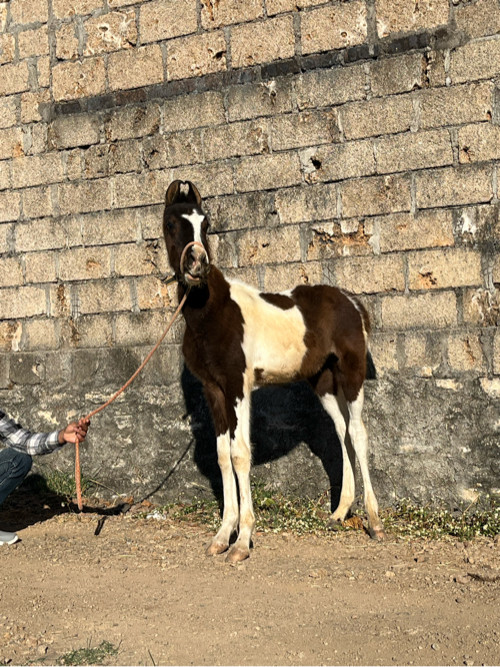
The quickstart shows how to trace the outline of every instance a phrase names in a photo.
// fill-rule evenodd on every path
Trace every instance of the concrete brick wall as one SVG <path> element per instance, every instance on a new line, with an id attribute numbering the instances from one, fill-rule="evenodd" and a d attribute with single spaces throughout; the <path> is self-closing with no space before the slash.
<path id="1" fill-rule="evenodd" d="M 373 440 L 372 460 L 380 499 L 387 503 L 402 495 L 455 502 L 498 488 L 498 405 L 500 394 L 500 230 L 498 190 L 500 153 L 500 9 L 499 0 L 249 0 L 39 0 L 0 1 L 0 383 L 2 405 L 34 429 L 47 429 L 89 411 L 128 377 L 156 339 L 176 303 L 175 290 L 159 280 L 168 270 L 161 234 L 162 204 L 166 187 L 174 177 L 195 181 L 210 211 L 216 261 L 228 274 L 268 290 L 287 289 L 297 283 L 329 282 L 361 296 L 373 318 L 372 348 L 380 379 L 368 387 L 367 421 Z M 206 413 L 192 402 L 199 389 L 182 370 L 180 323 L 146 374 L 119 404 L 97 420 L 85 455 L 88 467 L 109 488 L 138 495 L 156 491 L 156 498 L 192 495 L 214 482 L 215 461 Z M 255 401 L 259 427 L 255 425 L 257 475 L 302 494 L 337 484 L 324 456 L 330 435 L 316 434 L 301 406 L 318 409 L 297 390 L 285 389 Z M 273 406 L 297 426 L 295 440 L 274 427 Z M 46 464 L 69 469 L 69 451 L 47 458 Z"/>

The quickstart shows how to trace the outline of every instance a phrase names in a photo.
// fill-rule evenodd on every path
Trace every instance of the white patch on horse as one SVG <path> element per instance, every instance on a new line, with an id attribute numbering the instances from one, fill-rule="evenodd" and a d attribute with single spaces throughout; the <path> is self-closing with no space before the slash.
<path id="1" fill-rule="evenodd" d="M 193 228 L 194 238 L 194 242 L 202 243 L 201 234 L 201 224 L 205 218 L 205 216 L 194 209 L 191 214 L 181 216 L 190 222 Z"/>
<path id="2" fill-rule="evenodd" d="M 231 298 L 240 306 L 244 321 L 244 336 L 242 344 L 248 370 L 259 372 L 259 384 L 286 382 L 297 378 L 302 362 L 307 350 L 304 340 L 306 328 L 302 314 L 296 306 L 285 310 L 270 303 L 261 297 L 257 289 L 241 283 L 230 281 Z"/>

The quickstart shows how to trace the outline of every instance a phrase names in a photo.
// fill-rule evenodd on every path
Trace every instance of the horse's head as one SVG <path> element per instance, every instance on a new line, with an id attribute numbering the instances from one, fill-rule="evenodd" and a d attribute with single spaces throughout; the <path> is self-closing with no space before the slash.
<path id="1" fill-rule="evenodd" d="M 169 261 L 172 268 L 178 280 L 191 287 L 205 284 L 210 266 L 210 252 L 207 240 L 208 220 L 202 209 L 201 197 L 196 187 L 189 181 L 174 180 L 169 186 L 166 193 L 165 207 L 163 219 L 163 229 Z"/>

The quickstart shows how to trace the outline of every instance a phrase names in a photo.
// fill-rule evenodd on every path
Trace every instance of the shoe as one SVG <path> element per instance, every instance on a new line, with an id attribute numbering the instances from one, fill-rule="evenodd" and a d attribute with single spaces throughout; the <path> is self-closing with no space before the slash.
<path id="1" fill-rule="evenodd" d="M 18 541 L 18 535 L 15 533 L 8 532 L 2 531 L 0 529 L 0 546 L 7 544 L 7 545 L 11 545 Z"/>

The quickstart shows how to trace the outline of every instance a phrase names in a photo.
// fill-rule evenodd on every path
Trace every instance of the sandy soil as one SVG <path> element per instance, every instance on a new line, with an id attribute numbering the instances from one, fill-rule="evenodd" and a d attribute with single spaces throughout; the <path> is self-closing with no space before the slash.
<path id="1" fill-rule="evenodd" d="M 0 549 L 0 664 L 52 664 L 72 650 L 107 641 L 119 647 L 118 656 L 109 656 L 105 664 L 130 665 L 350 665 L 500 665 L 500 540 L 483 540 L 468 543 L 389 540 L 382 544 L 372 542 L 364 533 L 355 531 L 318 537 L 257 533 L 251 559 L 233 567 L 221 557 L 207 558 L 203 551 L 211 536 L 205 527 L 168 520 L 140 519 L 129 514 L 106 517 L 99 536 L 94 535 L 100 516 L 91 512 L 81 515 L 55 512 L 46 505 L 41 514 L 25 521 L 14 511 L 0 510 L 0 525 L 19 523 L 21 543 Z"/>

